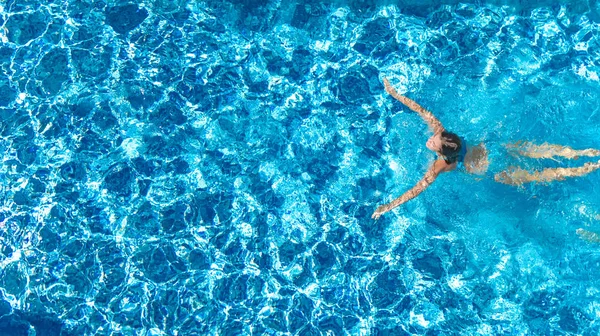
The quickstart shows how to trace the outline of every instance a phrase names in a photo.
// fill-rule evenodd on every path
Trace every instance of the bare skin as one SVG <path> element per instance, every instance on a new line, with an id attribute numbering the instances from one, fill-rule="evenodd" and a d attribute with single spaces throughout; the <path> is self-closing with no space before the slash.
<path id="1" fill-rule="evenodd" d="M 521 156 L 539 159 L 545 158 L 546 159 L 552 159 L 556 156 L 560 157 L 564 157 L 568 159 L 577 159 L 582 156 L 591 157 L 600 156 L 600 150 L 596 149 L 592 149 L 576 150 L 566 146 L 556 145 L 546 143 L 538 145 L 528 142 L 518 142 L 511 144 L 506 144 L 505 147 L 510 151 L 516 151 L 517 154 Z"/>
<path id="2" fill-rule="evenodd" d="M 550 182 L 556 180 L 563 180 L 567 177 L 576 177 L 585 175 L 600 168 L 600 162 L 595 163 L 587 163 L 580 167 L 568 168 L 547 168 L 540 171 L 535 171 L 529 172 L 519 168 L 510 168 L 495 175 L 495 181 L 506 184 L 519 186 L 525 183 L 532 182 Z M 600 150 L 594 149 L 588 149 L 578 150 L 565 146 L 545 143 L 538 145 L 528 142 L 520 142 L 506 144 L 505 147 L 514 155 L 538 159 L 552 159 L 556 160 L 555 157 L 563 157 L 569 159 L 577 159 L 582 156 L 589 157 L 600 156 Z"/>
<path id="3" fill-rule="evenodd" d="M 557 180 L 561 181 L 568 177 L 576 177 L 585 175 L 600 168 L 600 162 L 594 163 L 585 163 L 582 167 L 568 168 L 547 168 L 540 171 L 529 172 L 520 168 L 513 168 L 502 172 L 495 175 L 495 181 L 506 184 L 519 186 L 525 183 L 532 182 L 540 182 L 545 183 Z"/>
<path id="4" fill-rule="evenodd" d="M 582 228 L 580 228 L 576 230 L 577 235 L 582 239 L 589 242 L 594 243 L 600 243 L 600 235 L 597 233 L 586 230 Z"/>
<path id="5" fill-rule="evenodd" d="M 438 159 L 433 163 L 420 181 L 412 188 L 399 197 L 387 204 L 378 207 L 372 215 L 372 219 L 377 219 L 383 214 L 414 198 L 434 182 L 437 177 L 442 173 L 456 169 L 456 163 L 448 164 L 442 159 Z M 440 154 L 443 139 L 441 138 L 441 134 L 445 129 L 439 120 L 429 111 L 425 109 L 414 101 L 406 97 L 399 94 L 390 84 L 385 77 L 383 81 L 386 92 L 396 99 L 421 116 L 422 119 L 428 124 L 429 129 L 435 133 L 426 143 L 427 148 Z"/>
<path id="6" fill-rule="evenodd" d="M 488 154 L 487 149 L 483 143 L 481 143 L 476 146 L 468 148 L 464 161 L 464 165 L 467 172 L 478 175 L 483 175 L 487 170 L 489 165 Z"/>
<path id="7" fill-rule="evenodd" d="M 550 182 L 556 180 L 563 180 L 567 177 L 573 177 L 582 176 L 600 168 L 600 161 L 596 163 L 586 163 L 583 167 L 569 168 L 548 168 L 541 171 L 529 172 L 519 168 L 511 168 L 495 175 L 495 181 L 506 184 L 519 186 L 529 182 Z M 522 156 L 533 158 L 553 158 L 557 156 L 572 159 L 576 159 L 582 156 L 600 156 L 600 150 L 594 149 L 577 150 L 564 146 L 547 144 L 537 145 L 527 142 L 519 142 L 512 144 L 507 144 L 506 148 Z M 372 219 L 377 219 L 385 213 L 414 198 L 430 186 L 441 173 L 456 169 L 457 163 L 448 164 L 444 159 L 437 159 L 430 167 L 423 177 L 416 185 L 399 197 L 387 204 L 379 206 L 372 215 Z M 441 135 L 445 129 L 439 120 L 430 112 L 414 101 L 398 93 L 385 77 L 383 81 L 386 92 L 416 113 L 428 124 L 430 130 L 434 133 L 426 143 L 427 148 L 442 156 L 441 151 L 444 139 Z M 478 174 L 484 174 L 489 167 L 488 152 L 483 143 L 476 146 L 467 148 L 467 152 L 464 158 L 464 166 L 469 173 Z"/>
<path id="8" fill-rule="evenodd" d="M 425 109 L 418 104 L 414 101 L 400 94 L 394 89 L 386 78 L 384 78 L 383 81 L 386 92 L 409 108 L 420 115 L 434 133 L 435 134 L 440 133 L 445 130 L 440 121 L 429 111 Z"/>
<path id="9" fill-rule="evenodd" d="M 438 175 L 444 172 L 449 171 L 455 168 L 456 163 L 449 165 L 442 159 L 437 159 L 425 174 L 423 178 L 412 188 L 399 197 L 387 204 L 379 206 L 372 215 L 372 219 L 378 219 L 383 214 L 416 197 L 417 196 L 430 185 L 434 182 Z"/>

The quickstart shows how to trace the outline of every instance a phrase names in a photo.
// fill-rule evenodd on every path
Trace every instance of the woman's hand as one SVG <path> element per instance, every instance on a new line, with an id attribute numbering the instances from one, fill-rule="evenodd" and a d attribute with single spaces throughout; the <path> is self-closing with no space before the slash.
<path id="1" fill-rule="evenodd" d="M 380 216 L 388 211 L 387 206 L 385 205 L 381 205 L 383 206 L 379 206 L 372 215 L 371 218 L 375 220 L 378 220 Z"/>

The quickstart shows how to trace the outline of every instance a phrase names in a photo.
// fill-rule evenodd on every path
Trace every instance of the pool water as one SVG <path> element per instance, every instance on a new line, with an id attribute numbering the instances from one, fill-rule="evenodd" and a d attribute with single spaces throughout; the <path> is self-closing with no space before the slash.
<path id="1" fill-rule="evenodd" d="M 0 191 L 0 335 L 597 335 L 600 331 L 600 245 L 580 238 L 577 229 L 600 233 L 600 171 L 550 184 L 510 186 L 459 172 L 444 174 L 417 198 L 374 221 L 370 217 L 376 207 L 401 195 L 418 181 L 435 157 L 424 147 L 429 134 L 422 120 L 384 92 L 382 82 L 385 76 L 397 90 L 431 110 L 447 128 L 473 143 L 485 142 L 489 149 L 492 174 L 516 165 L 534 171 L 549 167 L 576 167 L 599 158 L 543 160 L 514 158 L 502 146 L 519 140 L 566 145 L 576 149 L 599 148 L 600 6 L 594 1 L 491 2 L 401 1 L 401 5 L 368 1 L 147 1 L 134 4 L 123 1 L 47 1 L 9 0 L 0 3 Z"/>

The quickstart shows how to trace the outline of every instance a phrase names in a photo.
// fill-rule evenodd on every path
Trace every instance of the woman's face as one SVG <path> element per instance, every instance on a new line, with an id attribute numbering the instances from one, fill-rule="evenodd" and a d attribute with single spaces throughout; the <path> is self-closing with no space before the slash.
<path id="1" fill-rule="evenodd" d="M 436 133 L 427 140 L 426 146 L 428 149 L 438 153 L 440 153 L 442 149 L 442 145 L 441 132 L 437 132 L 439 133 Z"/>

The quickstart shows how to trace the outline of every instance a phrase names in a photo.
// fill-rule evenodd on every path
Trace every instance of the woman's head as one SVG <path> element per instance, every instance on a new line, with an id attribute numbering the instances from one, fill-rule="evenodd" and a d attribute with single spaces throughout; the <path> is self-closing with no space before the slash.
<path id="1" fill-rule="evenodd" d="M 452 163 L 456 161 L 460 153 L 462 144 L 460 138 L 455 134 L 451 132 L 443 131 L 435 134 L 428 140 L 426 144 L 427 148 L 431 150 L 436 152 L 444 157 L 447 163 Z"/>

